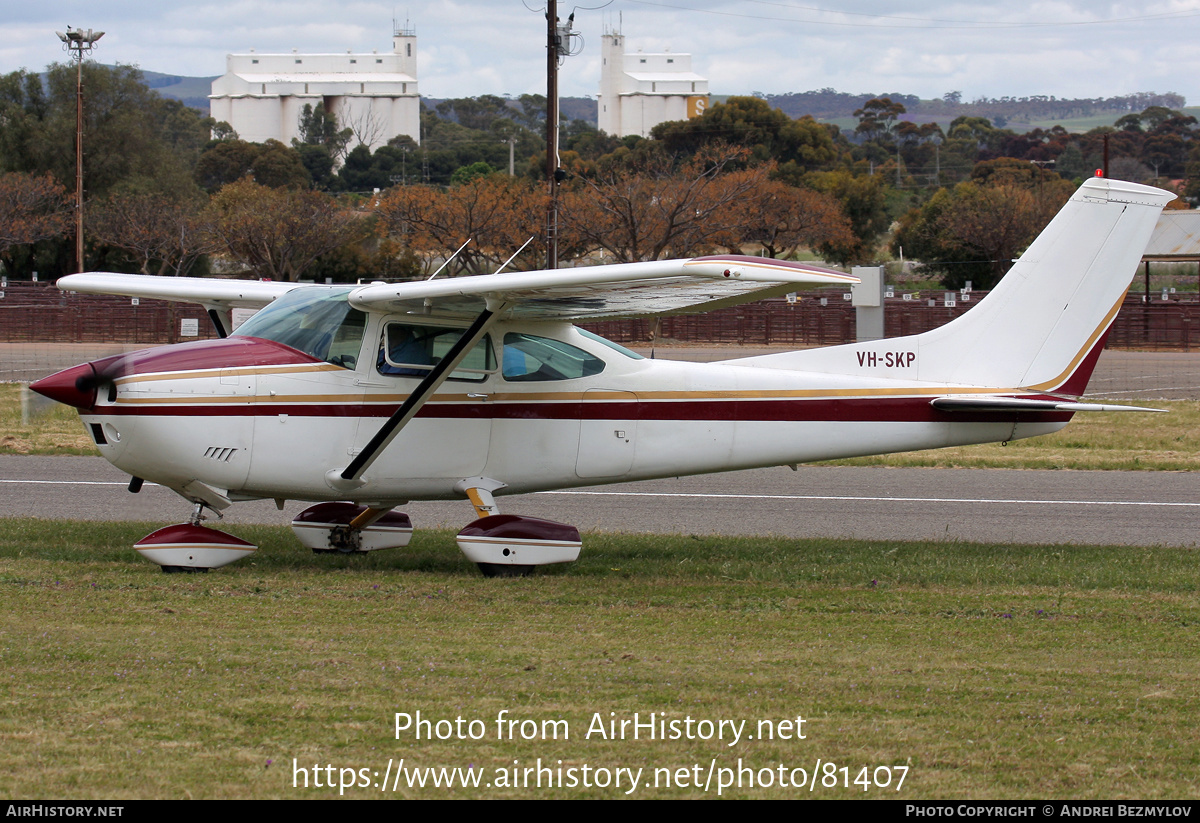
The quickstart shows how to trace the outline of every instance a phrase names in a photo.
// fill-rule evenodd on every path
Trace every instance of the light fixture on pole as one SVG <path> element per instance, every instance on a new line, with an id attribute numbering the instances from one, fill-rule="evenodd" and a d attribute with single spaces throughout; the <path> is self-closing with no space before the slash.
<path id="1" fill-rule="evenodd" d="M 68 27 L 66 32 L 55 32 L 63 43 L 63 48 L 70 54 L 77 67 L 77 120 L 76 155 L 76 272 L 82 272 L 84 268 L 83 213 L 83 185 L 82 162 L 83 127 L 82 104 L 82 64 L 85 53 L 90 53 L 104 33 L 91 30 L 73 29 Z"/>
<path id="2" fill-rule="evenodd" d="M 558 66 L 561 59 L 579 52 L 573 49 L 572 41 L 579 33 L 572 30 L 574 22 L 574 11 L 564 25 L 557 17 L 557 0 L 548 0 L 546 12 L 547 26 L 547 94 L 546 141 L 547 145 L 546 170 L 549 197 L 548 201 L 546 231 L 547 249 L 547 269 L 556 269 L 558 260 L 558 186 L 568 175 L 559 166 L 559 111 Z"/>

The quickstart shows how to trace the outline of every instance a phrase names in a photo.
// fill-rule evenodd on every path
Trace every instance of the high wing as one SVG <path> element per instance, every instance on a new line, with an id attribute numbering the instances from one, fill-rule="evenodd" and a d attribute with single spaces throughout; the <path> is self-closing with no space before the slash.
<path id="1" fill-rule="evenodd" d="M 90 272 L 62 277 L 56 282 L 60 289 L 92 294 L 108 294 L 196 303 L 220 311 L 236 308 L 258 309 L 270 303 L 278 297 L 305 284 L 295 283 L 176 277 L 100 272 Z"/>
<path id="2" fill-rule="evenodd" d="M 834 270 L 796 262 L 732 255 L 472 276 L 361 286 L 350 294 L 351 303 L 359 308 L 406 312 L 436 311 L 439 315 L 477 316 L 489 301 L 506 304 L 506 317 L 570 320 L 705 311 L 783 294 L 807 286 L 856 284 L 859 278 Z M 187 278 L 95 272 L 65 276 L 57 282 L 60 289 L 96 294 L 113 294 L 197 303 L 224 316 L 231 308 L 261 308 L 291 290 L 308 284 Z"/>
<path id="3" fill-rule="evenodd" d="M 284 294 L 305 284 L 277 282 L 207 279 L 99 272 L 92 272 L 64 276 L 56 282 L 60 289 L 92 294 L 109 294 L 160 299 L 169 301 L 198 303 L 204 307 L 220 337 L 227 337 L 233 328 L 232 309 L 239 308 L 258 310 Z"/>
<path id="4" fill-rule="evenodd" d="M 801 263 L 733 255 L 498 274 L 360 287 L 349 296 L 352 305 L 400 312 L 430 310 L 438 313 L 475 317 L 489 300 L 507 305 L 507 316 L 525 319 L 578 320 L 705 311 L 752 301 L 815 285 L 850 285 L 859 282 L 858 278 L 837 271 Z"/>

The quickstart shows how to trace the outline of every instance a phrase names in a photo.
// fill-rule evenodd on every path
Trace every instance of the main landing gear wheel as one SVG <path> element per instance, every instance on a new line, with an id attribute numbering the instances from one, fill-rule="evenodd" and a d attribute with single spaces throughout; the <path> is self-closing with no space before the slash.
<path id="1" fill-rule="evenodd" d="M 411 521 L 407 514 L 384 508 L 373 508 L 348 502 L 325 502 L 307 508 L 292 521 L 292 527 L 300 542 L 317 554 L 358 554 L 382 549 L 403 547 L 409 544 L 413 530 Z"/>
<path id="2" fill-rule="evenodd" d="M 520 565 L 489 563 L 481 562 L 476 564 L 485 578 L 507 578 L 526 577 L 532 575 L 535 566 L 531 565 Z"/>
<path id="3" fill-rule="evenodd" d="M 578 558 L 581 544 L 578 530 L 573 526 L 537 518 L 508 514 L 496 514 L 477 519 L 459 532 L 456 542 L 468 559 L 476 563 L 485 577 L 527 577 L 537 565 L 572 562 Z"/>

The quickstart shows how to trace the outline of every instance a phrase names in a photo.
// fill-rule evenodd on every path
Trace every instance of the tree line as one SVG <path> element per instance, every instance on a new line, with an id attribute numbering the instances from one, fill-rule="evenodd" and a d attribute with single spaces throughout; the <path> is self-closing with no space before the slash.
<path id="1" fill-rule="evenodd" d="M 558 163 L 566 176 L 558 188 L 560 257 L 586 263 L 659 259 L 721 251 L 786 256 L 804 253 L 843 265 L 896 256 L 920 260 L 949 287 L 970 279 L 981 289 L 995 281 L 1077 185 L 1100 164 L 1107 141 L 1112 176 L 1146 182 L 1178 180 L 1184 194 L 1200 199 L 1200 160 L 1195 119 L 1158 104 L 1122 116 L 1114 126 L 1074 135 L 1059 127 L 1018 134 L 982 117 L 959 115 L 947 129 L 911 118 L 904 98 L 871 98 L 853 111 L 858 126 L 849 133 L 810 117 L 793 118 L 759 97 L 732 97 L 691 120 L 659 124 L 649 138 L 608 136 L 581 119 L 563 121 Z M 533 237 L 512 267 L 543 266 L 547 191 L 543 137 L 545 100 L 538 95 L 449 99 L 421 111 L 421 143 L 400 135 L 372 153 L 370 136 L 317 107 L 305 107 L 293 145 L 246 142 L 226 125 L 147 90 L 136 68 L 85 63 L 85 171 L 87 266 L 94 269 L 186 275 L 242 271 L 260 277 L 349 281 L 361 278 L 422 276 L 470 239 L 450 273 L 491 272 Z M 59 64 L 40 77 L 23 71 L 0 77 L 0 258 L 15 272 L 38 270 L 52 276 L 69 271 L 73 206 L 65 186 L 74 180 L 74 68 Z"/>

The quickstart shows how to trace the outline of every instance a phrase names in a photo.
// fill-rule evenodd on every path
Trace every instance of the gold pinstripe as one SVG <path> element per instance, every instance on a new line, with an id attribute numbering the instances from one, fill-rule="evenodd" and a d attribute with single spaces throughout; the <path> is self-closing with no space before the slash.
<path id="1" fill-rule="evenodd" d="M 1060 386 L 1069 379 L 1080 363 L 1088 354 L 1096 342 L 1113 321 L 1125 299 L 1125 293 L 1122 293 L 1114 305 L 1066 367 L 1060 374 L 1048 381 L 1028 387 L 1029 389 L 1046 391 Z"/>
<path id="2" fill-rule="evenodd" d="M 155 543 L 157 544 L 137 545 L 134 547 L 137 551 L 165 549 L 191 549 L 195 550 L 212 549 L 227 549 L 241 551 L 252 552 L 256 550 L 257 546 L 242 546 L 233 544 L 219 543 Z"/>
<path id="3" fill-rule="evenodd" d="M 229 368 L 211 368 L 124 376 L 113 381 L 119 385 L 132 382 L 136 383 L 154 381 L 185 379 L 254 374 L 255 375 L 294 374 L 307 372 L 346 371 L 344 368 L 326 363 L 286 366 L 264 366 Z"/>
<path id="4" fill-rule="evenodd" d="M 854 398 L 939 396 L 946 394 L 1003 394 L 1033 391 L 1050 391 L 1066 382 L 1112 322 L 1124 301 L 1123 293 L 1061 372 L 1050 380 L 1024 387 L 960 387 L 940 386 L 893 388 L 691 391 L 635 391 L 638 401 L 772 400 L 809 398 L 850 399 Z M 115 404 L 120 406 L 224 404 L 234 406 L 265 403 L 278 404 L 322 404 L 354 402 L 348 394 L 313 394 L 309 395 L 256 395 L 252 397 L 221 396 L 136 398 L 119 397 Z M 124 377 L 115 382 L 123 383 L 251 374 L 266 375 L 345 370 L 331 364 L 309 364 L 302 366 L 253 367 L 236 369 L 212 369 Z M 629 391 L 592 390 L 568 392 L 491 393 L 488 398 L 489 403 L 538 402 L 609 402 L 626 400 Z M 388 404 L 405 402 L 409 394 L 363 394 L 353 399 L 363 404 Z M 442 403 L 481 402 L 467 394 L 435 394 L 429 401 Z"/>

